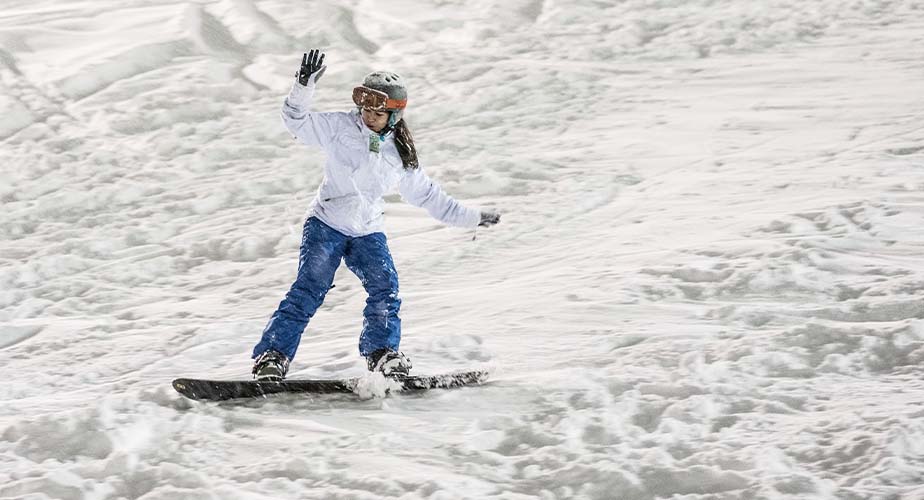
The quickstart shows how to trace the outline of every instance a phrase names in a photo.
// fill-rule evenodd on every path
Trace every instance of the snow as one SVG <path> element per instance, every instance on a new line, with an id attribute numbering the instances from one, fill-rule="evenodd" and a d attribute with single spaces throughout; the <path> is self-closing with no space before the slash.
<path id="1" fill-rule="evenodd" d="M 0 499 L 378 499 L 909 499 L 924 498 L 924 232 L 924 81 L 922 4 L 914 0 L 624 1 L 499 0 L 377 3 L 222 0 L 204 2 L 6 0 L 0 20 L 0 370 Z M 320 181 L 322 155 L 290 140 L 277 115 L 303 51 L 322 46 L 329 67 L 316 93 L 320 110 L 348 109 L 350 89 L 370 70 L 401 73 L 410 91 L 408 118 L 426 170 L 460 201 L 502 211 L 501 225 L 473 232 L 443 227 L 415 208 L 390 199 L 386 227 L 402 281 L 404 348 L 420 373 L 489 366 L 493 381 L 481 387 L 384 397 L 373 379 L 360 396 L 279 397 L 257 402 L 211 404 L 186 401 L 169 387 L 175 376 L 248 377 L 251 347 L 294 276 L 303 213 Z M 344 377 L 365 373 L 355 348 L 365 296 L 357 279 L 342 268 L 292 367 L 293 377 Z"/>

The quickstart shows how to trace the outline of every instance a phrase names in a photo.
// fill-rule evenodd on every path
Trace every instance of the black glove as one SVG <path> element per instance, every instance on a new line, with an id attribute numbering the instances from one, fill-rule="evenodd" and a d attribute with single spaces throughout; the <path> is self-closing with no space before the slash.
<path id="1" fill-rule="evenodd" d="M 296 78 L 301 85 L 306 85 L 311 81 L 317 81 L 323 74 L 327 67 L 323 65 L 325 55 L 318 49 L 312 49 L 307 53 L 303 54 L 303 58 L 301 64 L 300 69 L 296 74 Z"/>
<path id="2" fill-rule="evenodd" d="M 486 227 L 494 225 L 500 222 L 500 214 L 496 212 L 491 211 L 489 212 L 481 212 L 480 217 L 480 221 L 479 226 Z"/>

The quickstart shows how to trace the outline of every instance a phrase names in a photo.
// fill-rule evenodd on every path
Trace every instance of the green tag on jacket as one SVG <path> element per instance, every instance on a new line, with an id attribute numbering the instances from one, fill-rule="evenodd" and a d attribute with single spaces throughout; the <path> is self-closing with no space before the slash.
<path id="1" fill-rule="evenodd" d="M 369 139 L 369 151 L 376 153 L 380 152 L 380 148 L 381 142 L 380 137 L 376 134 L 370 134 Z"/>

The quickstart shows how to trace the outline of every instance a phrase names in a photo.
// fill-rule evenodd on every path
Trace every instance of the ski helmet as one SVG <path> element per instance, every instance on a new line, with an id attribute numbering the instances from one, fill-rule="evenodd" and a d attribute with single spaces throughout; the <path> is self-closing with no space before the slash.
<path id="1" fill-rule="evenodd" d="M 362 85 L 353 89 L 353 100 L 358 107 L 380 111 L 390 111 L 389 124 L 392 127 L 403 118 L 403 113 L 407 103 L 407 91 L 402 78 L 396 73 L 384 71 L 376 71 L 365 76 Z"/>

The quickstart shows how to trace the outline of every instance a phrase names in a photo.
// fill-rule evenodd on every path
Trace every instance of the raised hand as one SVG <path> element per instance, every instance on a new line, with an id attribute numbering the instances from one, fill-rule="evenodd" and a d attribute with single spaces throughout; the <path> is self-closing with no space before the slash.
<path id="1" fill-rule="evenodd" d="M 316 82 L 322 76 L 326 69 L 324 62 L 325 55 L 318 49 L 312 49 L 307 53 L 303 54 L 303 57 L 299 71 L 296 74 L 296 78 L 301 85 L 306 85 L 310 82 Z"/>

